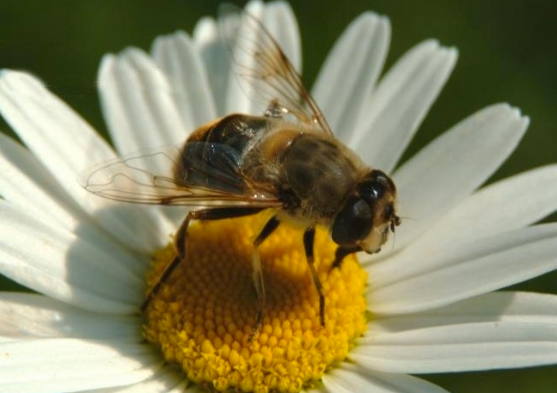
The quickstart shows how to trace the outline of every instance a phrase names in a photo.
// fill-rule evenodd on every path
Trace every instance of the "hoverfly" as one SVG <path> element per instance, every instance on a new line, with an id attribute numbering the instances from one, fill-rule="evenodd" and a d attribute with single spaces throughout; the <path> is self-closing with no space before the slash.
<path id="1" fill-rule="evenodd" d="M 303 242 L 310 274 L 319 296 L 320 322 L 324 325 L 325 298 L 313 263 L 313 247 L 316 224 L 328 228 L 337 247 L 333 268 L 339 267 L 344 256 L 360 251 L 376 254 L 401 221 L 396 212 L 396 189 L 392 180 L 381 170 L 370 168 L 352 151 L 336 139 L 319 108 L 302 83 L 300 77 L 273 37 L 253 15 L 237 10 L 229 11 L 219 19 L 220 34 L 229 45 L 232 60 L 242 81 L 266 99 L 267 107 L 261 116 L 236 113 L 225 116 L 196 129 L 182 145 L 117 159 L 93 167 L 81 177 L 83 187 L 93 193 L 107 198 L 133 203 L 188 206 L 193 207 L 174 236 L 176 254 L 140 307 L 144 311 L 163 284 L 187 254 L 186 243 L 189 224 L 193 220 L 216 220 L 251 215 L 270 208 L 274 213 L 255 239 L 252 259 L 253 279 L 259 305 L 253 330 L 255 335 L 263 317 L 265 301 L 262 268 L 257 248 L 283 222 L 294 222 L 304 227 Z"/>

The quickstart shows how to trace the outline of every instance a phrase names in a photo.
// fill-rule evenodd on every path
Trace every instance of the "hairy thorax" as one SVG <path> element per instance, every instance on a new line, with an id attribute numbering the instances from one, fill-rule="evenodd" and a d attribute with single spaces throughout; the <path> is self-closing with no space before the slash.
<path id="1" fill-rule="evenodd" d="M 340 208 L 348 194 L 353 188 L 357 172 L 356 167 L 360 164 L 359 159 L 351 154 L 347 154 L 348 149 L 329 136 L 295 127 L 287 129 L 281 128 L 280 133 L 270 132 L 255 151 L 247 157 L 244 163 L 244 169 L 248 171 L 251 177 L 260 181 L 274 184 L 277 194 L 283 203 L 285 211 L 293 218 L 297 218 L 316 223 L 327 224 Z"/>

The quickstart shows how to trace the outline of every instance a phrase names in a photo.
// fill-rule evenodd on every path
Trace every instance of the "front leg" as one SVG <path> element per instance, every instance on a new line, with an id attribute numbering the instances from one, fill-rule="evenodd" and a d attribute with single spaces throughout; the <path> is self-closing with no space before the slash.
<path id="1" fill-rule="evenodd" d="M 363 250 L 358 246 L 339 246 L 336 250 L 335 254 L 335 258 L 331 267 L 331 269 L 338 268 L 339 268 L 341 264 L 343 259 L 350 254 L 358 252 Z"/>

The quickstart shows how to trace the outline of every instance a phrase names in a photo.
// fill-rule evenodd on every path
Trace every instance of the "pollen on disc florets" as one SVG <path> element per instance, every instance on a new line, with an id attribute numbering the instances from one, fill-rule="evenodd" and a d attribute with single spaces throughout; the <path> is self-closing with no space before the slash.
<path id="1" fill-rule="evenodd" d="M 211 390 L 222 391 L 267 392 L 297 392 L 318 382 L 324 372 L 345 358 L 355 339 L 365 331 L 366 325 L 364 290 L 367 276 L 353 255 L 345 258 L 340 269 L 331 269 L 336 244 L 329 240 L 325 230 L 318 229 L 315 240 L 315 265 L 326 299 L 324 328 L 320 324 L 318 295 L 309 273 L 301 239 L 302 231 L 282 225 L 261 245 L 260 250 L 267 299 L 262 324 L 257 334 L 249 341 L 254 325 L 258 303 L 251 272 L 252 242 L 267 217 L 258 216 L 244 218 L 192 224 L 188 231 L 187 257 L 165 283 L 146 311 L 147 322 L 143 329 L 145 337 L 160 347 L 167 362 L 180 364 L 189 379 Z M 148 286 L 154 285 L 162 271 L 175 254 L 170 246 L 155 253 L 153 266 L 147 277 Z"/>

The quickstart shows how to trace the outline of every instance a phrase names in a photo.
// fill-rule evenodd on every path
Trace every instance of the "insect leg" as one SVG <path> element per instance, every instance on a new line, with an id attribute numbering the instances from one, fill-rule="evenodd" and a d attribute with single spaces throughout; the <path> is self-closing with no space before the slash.
<path id="1" fill-rule="evenodd" d="M 358 246 L 339 246 L 336 250 L 335 254 L 335 258 L 332 265 L 331 269 L 338 268 L 339 268 L 341 264 L 343 259 L 347 256 L 353 253 L 361 251 L 361 248 Z"/>
<path id="2" fill-rule="evenodd" d="M 303 240 L 306 258 L 309 268 L 314 285 L 318 293 L 319 299 L 319 304 L 320 320 L 321 326 L 325 326 L 325 318 L 324 314 L 325 308 L 325 298 L 323 293 L 323 289 L 314 266 L 314 257 L 313 250 L 315 234 L 315 227 L 308 227 L 304 233 Z"/>
<path id="3" fill-rule="evenodd" d="M 187 231 L 191 220 L 200 220 L 205 221 L 216 220 L 246 216 L 258 213 L 264 209 L 260 208 L 234 207 L 236 208 L 216 208 L 190 211 L 176 233 L 175 238 L 176 255 L 166 267 L 154 286 L 150 290 L 141 305 L 140 310 L 144 312 L 154 297 L 159 291 L 161 287 L 168 279 L 173 272 L 185 258 L 186 252 Z"/>
<path id="4" fill-rule="evenodd" d="M 279 226 L 280 222 L 276 216 L 273 216 L 265 225 L 254 241 L 253 245 L 254 247 L 252 259 L 252 277 L 258 300 L 258 308 L 255 320 L 255 324 L 249 337 L 249 341 L 252 341 L 258 331 L 262 321 L 266 298 L 262 268 L 258 249 L 260 244 Z"/>

